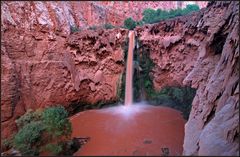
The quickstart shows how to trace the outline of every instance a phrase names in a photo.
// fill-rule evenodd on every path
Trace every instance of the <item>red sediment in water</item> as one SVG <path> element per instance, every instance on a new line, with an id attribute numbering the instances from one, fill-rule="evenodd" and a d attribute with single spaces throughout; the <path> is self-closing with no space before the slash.
<path id="1" fill-rule="evenodd" d="M 134 41 L 135 36 L 134 35 L 134 31 L 130 31 L 129 34 L 129 44 L 128 53 L 127 64 L 126 75 L 126 79 L 125 96 L 125 105 L 131 105 L 132 103 L 132 86 L 133 70 L 133 52 L 135 40 Z"/>
<path id="2" fill-rule="evenodd" d="M 73 129 L 72 137 L 90 137 L 90 140 L 80 149 L 74 154 L 75 156 L 100 155 L 137 155 L 135 156 L 144 155 L 159 155 L 167 154 L 166 147 L 169 151 L 169 155 L 182 155 L 183 148 L 184 128 L 185 121 L 180 113 L 172 108 L 152 106 L 148 105 L 142 108 L 139 106 L 132 105 L 127 107 L 115 107 L 115 110 L 110 109 L 92 110 L 81 112 L 70 118 Z M 133 112 L 138 110 L 140 112 Z"/>

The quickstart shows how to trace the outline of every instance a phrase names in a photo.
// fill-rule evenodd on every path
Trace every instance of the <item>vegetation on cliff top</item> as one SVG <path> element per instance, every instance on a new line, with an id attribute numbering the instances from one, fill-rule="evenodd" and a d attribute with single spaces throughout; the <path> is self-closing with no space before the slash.
<path id="1" fill-rule="evenodd" d="M 132 30 L 137 26 L 141 26 L 145 24 L 150 24 L 159 22 L 166 19 L 173 18 L 179 16 L 185 15 L 191 13 L 191 12 L 200 10 L 199 6 L 195 4 L 190 4 L 185 7 L 187 8 L 179 9 L 172 9 L 169 11 L 167 11 L 159 9 L 155 10 L 150 8 L 144 10 L 142 14 L 143 17 L 142 20 L 138 21 L 133 20 L 131 17 L 127 18 L 124 22 L 124 26 L 121 27 L 127 29 Z M 113 24 L 107 23 L 106 24 L 100 25 L 93 25 L 88 27 L 89 30 L 96 30 L 97 28 L 110 29 L 117 28 L 121 28 L 119 27 L 111 25 Z M 70 26 L 70 32 L 72 33 L 81 31 L 84 30 L 75 26 Z"/>
<path id="2" fill-rule="evenodd" d="M 135 21 L 131 18 L 127 18 L 124 22 L 124 27 L 128 29 L 132 30 L 137 26 L 145 24 L 150 24 L 159 22 L 163 20 L 171 18 L 188 14 L 194 11 L 198 11 L 200 9 L 198 5 L 192 4 L 188 5 L 187 4 L 186 8 L 182 9 L 178 9 L 167 11 L 159 9 L 155 10 L 150 8 L 144 10 L 142 14 L 143 16 L 142 20 L 140 21 Z"/>

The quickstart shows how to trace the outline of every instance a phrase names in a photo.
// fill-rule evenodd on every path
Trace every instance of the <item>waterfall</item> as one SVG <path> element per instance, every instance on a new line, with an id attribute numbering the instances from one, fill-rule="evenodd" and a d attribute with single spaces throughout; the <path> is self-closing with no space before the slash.
<path id="1" fill-rule="evenodd" d="M 129 31 L 129 44 L 128 51 L 127 64 L 126 75 L 126 79 L 125 96 L 125 102 L 124 102 L 126 106 L 131 105 L 133 101 L 133 97 L 132 99 L 133 93 L 133 88 L 132 84 L 133 74 L 133 53 L 135 42 L 135 38 L 134 31 Z"/>

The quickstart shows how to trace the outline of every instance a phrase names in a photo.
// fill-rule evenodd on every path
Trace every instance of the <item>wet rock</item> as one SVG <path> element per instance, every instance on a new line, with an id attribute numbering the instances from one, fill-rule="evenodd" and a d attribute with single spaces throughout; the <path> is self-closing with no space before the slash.
<path id="1" fill-rule="evenodd" d="M 145 139 L 143 142 L 145 144 L 151 144 L 152 142 L 152 140 Z"/>
<path id="2" fill-rule="evenodd" d="M 5 152 L 3 152 L 2 151 L 1 156 L 22 156 L 20 152 L 14 149 L 11 149 Z"/>

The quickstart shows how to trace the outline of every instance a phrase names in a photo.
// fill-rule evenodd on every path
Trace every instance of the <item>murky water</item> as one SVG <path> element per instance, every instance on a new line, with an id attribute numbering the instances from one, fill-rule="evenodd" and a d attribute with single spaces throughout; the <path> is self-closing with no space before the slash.
<path id="1" fill-rule="evenodd" d="M 73 128 L 72 137 L 90 137 L 90 140 L 77 152 L 73 155 L 80 156 L 94 155 L 96 156 L 100 155 L 104 156 L 113 155 L 137 155 L 135 156 L 144 155 L 155 155 L 159 156 L 164 154 L 175 155 L 181 155 L 183 150 L 182 148 L 184 135 L 184 127 L 185 121 L 179 112 L 170 108 L 156 106 L 135 104 L 125 107 L 124 105 L 120 106 L 98 110 L 91 110 L 82 112 L 70 118 Z"/>

